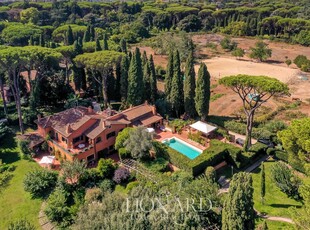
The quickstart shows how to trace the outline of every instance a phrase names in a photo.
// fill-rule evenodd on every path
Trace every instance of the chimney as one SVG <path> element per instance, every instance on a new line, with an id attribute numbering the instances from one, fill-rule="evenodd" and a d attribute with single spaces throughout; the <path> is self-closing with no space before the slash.
<path id="1" fill-rule="evenodd" d="M 69 134 L 72 132 L 71 124 L 68 124 L 66 128 L 66 133 Z"/>
<path id="2" fill-rule="evenodd" d="M 88 108 L 88 113 L 91 114 L 93 113 L 93 109 L 90 105 Z"/>
<path id="3" fill-rule="evenodd" d="M 157 115 L 156 106 L 152 106 L 152 111 L 153 115 Z"/>
<path id="4" fill-rule="evenodd" d="M 41 114 L 38 114 L 37 117 L 38 121 L 42 120 L 41 119 Z"/>

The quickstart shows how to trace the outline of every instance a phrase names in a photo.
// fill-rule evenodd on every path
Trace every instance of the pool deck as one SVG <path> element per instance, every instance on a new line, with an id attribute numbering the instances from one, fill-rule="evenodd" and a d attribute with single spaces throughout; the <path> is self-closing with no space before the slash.
<path id="1" fill-rule="evenodd" d="M 204 146 L 196 142 L 189 139 L 188 138 L 188 133 L 187 131 L 183 131 L 181 134 L 175 133 L 173 133 L 169 131 L 164 132 L 158 129 L 156 129 L 156 136 L 154 137 L 156 140 L 161 142 L 162 141 L 165 139 L 169 138 L 176 137 L 182 140 L 187 143 L 196 147 L 201 150 L 204 150 L 208 148 L 209 147 L 209 143 L 206 143 L 206 146 Z"/>

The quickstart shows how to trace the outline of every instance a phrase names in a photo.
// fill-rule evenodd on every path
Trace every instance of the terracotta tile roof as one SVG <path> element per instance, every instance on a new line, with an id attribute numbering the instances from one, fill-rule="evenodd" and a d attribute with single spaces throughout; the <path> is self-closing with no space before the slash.
<path id="1" fill-rule="evenodd" d="M 44 118 L 42 118 L 36 121 L 36 123 L 44 128 L 52 127 L 54 129 L 59 132 L 66 137 L 70 136 L 71 132 L 69 133 L 66 132 L 69 124 L 72 131 L 76 130 L 88 121 L 94 113 L 88 111 L 88 108 L 79 106 L 78 107 L 69 109 Z"/>
<path id="2" fill-rule="evenodd" d="M 152 115 L 150 116 L 146 116 L 134 122 L 133 123 L 134 126 L 138 126 L 140 125 L 147 126 L 159 121 L 163 119 L 161 116 L 156 115 Z"/>
<path id="3" fill-rule="evenodd" d="M 153 109 L 153 106 L 146 104 L 141 104 L 143 105 L 136 106 L 123 111 L 122 110 L 122 114 L 126 117 L 127 120 L 132 121 L 137 119 L 142 116 L 143 116 L 148 113 L 152 113 Z"/>
<path id="4" fill-rule="evenodd" d="M 106 128 L 106 126 L 104 124 L 104 120 L 100 119 L 101 120 L 98 120 L 84 132 L 86 136 L 92 139 L 96 138 L 97 136 L 103 132 Z"/>

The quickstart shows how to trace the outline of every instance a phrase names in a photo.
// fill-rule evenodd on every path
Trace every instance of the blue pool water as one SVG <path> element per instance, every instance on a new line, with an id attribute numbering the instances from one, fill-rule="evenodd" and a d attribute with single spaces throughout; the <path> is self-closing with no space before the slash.
<path id="1" fill-rule="evenodd" d="M 185 144 L 177 139 L 175 138 L 173 138 L 169 140 L 165 140 L 164 143 L 173 149 L 181 153 L 186 156 L 190 159 L 194 159 L 195 158 L 201 154 L 201 152 L 200 152 L 194 148 L 190 147 L 189 145 Z"/>

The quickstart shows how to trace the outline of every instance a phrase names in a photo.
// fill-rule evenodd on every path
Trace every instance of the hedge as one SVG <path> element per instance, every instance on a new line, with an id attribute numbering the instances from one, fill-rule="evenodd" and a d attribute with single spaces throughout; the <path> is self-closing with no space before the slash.
<path id="1" fill-rule="evenodd" d="M 230 144 L 224 143 L 218 140 L 211 140 L 210 147 L 204 151 L 199 156 L 192 160 L 175 150 L 163 144 L 164 143 L 154 142 L 154 146 L 156 153 L 157 157 L 161 157 L 166 159 L 170 162 L 177 167 L 186 171 L 196 176 L 204 172 L 205 169 L 209 166 L 213 166 L 223 161 L 226 161 L 231 164 L 238 168 L 241 168 L 253 162 L 258 155 L 264 154 L 267 147 L 263 144 L 259 143 L 253 145 L 249 152 L 242 152 L 241 149 Z"/>
<path id="2" fill-rule="evenodd" d="M 280 150 L 275 150 L 274 153 L 275 158 L 279 160 L 281 160 L 285 162 L 288 162 L 288 153 Z"/>

